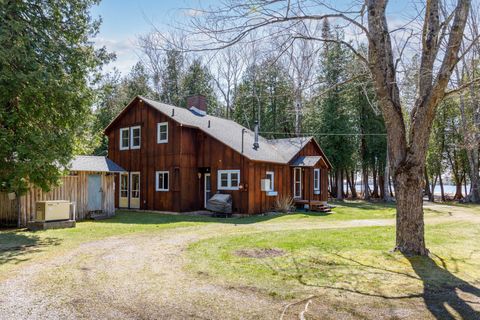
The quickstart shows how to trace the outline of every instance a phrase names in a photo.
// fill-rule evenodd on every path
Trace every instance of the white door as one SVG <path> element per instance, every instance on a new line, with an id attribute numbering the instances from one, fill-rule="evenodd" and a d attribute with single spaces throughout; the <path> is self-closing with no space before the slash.
<path id="1" fill-rule="evenodd" d="M 294 186 L 293 184 L 294 190 L 294 198 L 301 199 L 302 197 L 302 169 L 298 167 L 295 167 L 294 170 Z"/>
<path id="2" fill-rule="evenodd" d="M 205 173 L 204 178 L 204 207 L 206 208 L 207 203 L 208 199 L 210 199 L 212 195 L 211 194 L 211 177 L 210 173 Z"/>
<path id="3" fill-rule="evenodd" d="M 128 190 L 129 181 L 129 177 L 128 173 L 120 173 L 120 180 L 119 185 L 120 183 L 119 194 L 119 207 L 122 208 L 128 208 L 129 188 Z"/>
<path id="4" fill-rule="evenodd" d="M 131 172 L 130 175 L 130 208 L 135 209 L 139 209 L 140 207 L 140 173 L 138 172 Z"/>

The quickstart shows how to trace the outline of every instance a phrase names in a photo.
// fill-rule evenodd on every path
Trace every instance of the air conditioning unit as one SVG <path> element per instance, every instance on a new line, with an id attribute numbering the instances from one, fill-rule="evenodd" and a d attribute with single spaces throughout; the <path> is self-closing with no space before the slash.
<path id="1" fill-rule="evenodd" d="M 36 221 L 51 221 L 66 220 L 70 220 L 70 202 L 63 200 L 57 200 L 53 201 L 36 201 Z"/>
<path id="2" fill-rule="evenodd" d="M 270 191 L 270 186 L 271 184 L 270 179 L 261 179 L 261 191 Z"/>

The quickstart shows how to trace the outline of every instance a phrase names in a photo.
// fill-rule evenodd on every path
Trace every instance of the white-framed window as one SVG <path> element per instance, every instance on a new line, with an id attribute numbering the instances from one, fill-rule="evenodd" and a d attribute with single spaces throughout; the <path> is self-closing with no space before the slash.
<path id="1" fill-rule="evenodd" d="M 266 191 L 274 191 L 274 172 L 272 171 L 267 171 L 266 174 L 266 180 L 267 178 L 270 182 L 270 186 L 268 190 Z"/>
<path id="2" fill-rule="evenodd" d="M 130 142 L 130 149 L 140 149 L 141 141 L 141 127 L 139 126 L 135 126 L 130 128 L 130 135 L 131 139 Z"/>
<path id="3" fill-rule="evenodd" d="M 314 177 L 314 192 L 315 194 L 319 194 L 320 192 L 320 169 L 314 169 L 314 173 L 313 171 Z"/>
<path id="4" fill-rule="evenodd" d="M 240 181 L 240 170 L 218 170 L 217 174 L 218 173 L 217 177 L 218 181 L 217 188 L 219 190 L 237 190 L 239 189 Z"/>
<path id="5" fill-rule="evenodd" d="M 161 123 L 157 123 L 157 143 L 168 143 L 168 122 L 163 122 Z"/>
<path id="6" fill-rule="evenodd" d="M 128 150 L 129 148 L 130 140 L 129 142 L 130 136 L 130 129 L 128 128 L 121 128 L 120 131 L 120 150 Z"/>
<path id="7" fill-rule="evenodd" d="M 302 169 L 299 167 L 295 167 L 294 170 L 294 198 L 302 199 Z"/>
<path id="8" fill-rule="evenodd" d="M 169 171 L 156 171 L 156 191 L 169 191 Z"/>

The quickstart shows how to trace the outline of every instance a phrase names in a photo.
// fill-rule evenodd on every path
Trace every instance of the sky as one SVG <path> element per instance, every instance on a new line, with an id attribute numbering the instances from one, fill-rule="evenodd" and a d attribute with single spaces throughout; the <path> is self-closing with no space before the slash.
<path id="1" fill-rule="evenodd" d="M 219 1 L 213 0 L 103 0 L 99 5 L 92 8 L 92 15 L 97 18 L 101 16 L 102 22 L 100 27 L 100 31 L 96 38 L 92 39 L 97 47 L 105 46 L 109 52 L 116 52 L 117 59 L 104 68 L 105 71 L 110 71 L 114 68 L 118 69 L 122 74 L 128 73 L 133 66 L 139 59 L 140 52 L 136 43 L 138 36 L 146 34 L 152 30 L 154 25 L 158 29 L 163 29 L 178 23 L 187 21 L 195 12 L 194 8 L 204 8 L 217 5 Z M 402 20 L 405 15 L 405 10 L 409 8 L 409 3 L 414 2 L 418 2 L 418 0 L 391 0 L 389 6 L 389 13 L 393 19 Z M 339 3 L 346 4 L 353 2 L 348 0 L 335 0 L 336 5 Z"/>
<path id="2" fill-rule="evenodd" d="M 145 34 L 152 30 L 154 26 L 158 28 L 167 28 L 176 22 L 187 19 L 196 12 L 192 8 L 204 7 L 213 1 L 187 0 L 103 0 L 99 5 L 92 8 L 91 12 L 94 18 L 101 17 L 102 21 L 99 34 L 93 40 L 96 46 L 100 47 L 105 46 L 109 52 L 115 52 L 117 56 L 116 60 L 105 68 L 108 72 L 114 67 L 123 73 L 128 73 L 132 67 L 138 60 L 139 51 L 136 42 L 137 37 Z"/>

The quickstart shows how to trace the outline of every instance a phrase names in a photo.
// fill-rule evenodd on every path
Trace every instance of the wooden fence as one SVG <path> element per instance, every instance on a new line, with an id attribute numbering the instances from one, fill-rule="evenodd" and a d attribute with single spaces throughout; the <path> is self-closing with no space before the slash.
<path id="1" fill-rule="evenodd" d="M 4 225 L 9 226 L 18 224 L 17 223 L 17 206 L 16 208 L 17 201 L 13 201 L 8 198 L 8 194 L 6 193 L 1 193 L 0 191 L 0 226 Z"/>
<path id="2" fill-rule="evenodd" d="M 26 194 L 15 200 L 9 200 L 7 193 L 0 193 L 0 225 L 16 225 L 18 220 L 17 209 L 18 204 L 20 207 L 21 225 L 25 226 L 27 222 L 34 220 L 35 216 L 35 205 L 37 201 L 54 200 L 66 200 L 75 203 L 77 220 L 84 220 L 88 214 L 88 176 L 89 172 L 79 172 L 78 175 L 64 176 L 60 184 L 49 192 L 45 192 L 38 188 L 31 188 Z M 101 174 L 101 178 L 103 194 L 102 199 L 102 208 L 103 212 L 109 215 L 114 215 L 115 211 L 114 198 L 114 175 Z"/>

